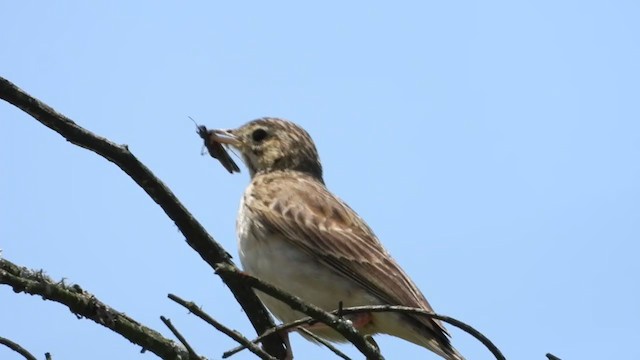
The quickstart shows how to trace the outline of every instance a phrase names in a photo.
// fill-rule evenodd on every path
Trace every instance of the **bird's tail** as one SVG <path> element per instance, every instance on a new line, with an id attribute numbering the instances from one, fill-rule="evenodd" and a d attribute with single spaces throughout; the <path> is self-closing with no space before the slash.
<path id="1" fill-rule="evenodd" d="M 439 344 L 436 346 L 428 346 L 429 349 L 442 357 L 447 360 L 465 360 L 465 358 L 454 348 L 449 344 Z"/>
<path id="2" fill-rule="evenodd" d="M 450 360 L 465 360 L 465 358 L 454 348 L 449 348 L 451 349 L 447 349 L 447 352 L 445 356 L 444 354 L 445 359 Z"/>

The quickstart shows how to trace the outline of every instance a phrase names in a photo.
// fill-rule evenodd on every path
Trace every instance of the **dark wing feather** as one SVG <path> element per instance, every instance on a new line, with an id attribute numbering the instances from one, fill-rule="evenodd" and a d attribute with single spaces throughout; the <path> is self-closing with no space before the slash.
<path id="1" fill-rule="evenodd" d="M 313 178 L 304 176 L 288 176 L 284 174 L 273 173 L 263 175 L 254 179 L 255 185 L 268 188 L 269 198 L 256 199 L 254 213 L 263 218 L 262 223 L 274 226 L 271 230 L 282 233 L 292 244 L 301 248 L 319 259 L 329 267 L 353 280 L 388 304 L 416 307 L 431 311 L 431 307 L 421 292 L 386 251 L 372 231 L 360 217 L 347 205 L 328 191 L 325 186 Z M 448 343 L 446 329 L 437 321 L 420 317 L 413 317 L 437 337 Z"/>

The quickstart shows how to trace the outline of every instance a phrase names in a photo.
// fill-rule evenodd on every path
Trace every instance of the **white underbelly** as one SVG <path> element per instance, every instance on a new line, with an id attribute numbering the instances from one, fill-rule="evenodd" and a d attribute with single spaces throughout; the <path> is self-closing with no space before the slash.
<path id="1" fill-rule="evenodd" d="M 239 257 L 244 271 L 325 310 L 330 311 L 337 309 L 341 301 L 344 307 L 366 305 L 382 305 L 380 299 L 365 290 L 359 284 L 336 271 L 303 251 L 289 240 L 278 234 L 269 233 L 261 226 L 248 220 L 242 203 L 237 223 Z M 366 334 L 385 333 L 400 337 L 423 346 L 426 339 L 404 321 L 399 314 L 385 313 L 374 313 L 371 323 L 359 330 Z M 265 305 L 277 318 L 286 323 L 307 316 L 292 310 L 288 305 L 257 290 L 257 294 Z M 333 341 L 345 341 L 338 333 L 327 328 L 313 329 L 314 334 Z"/>
<path id="2" fill-rule="evenodd" d="M 340 301 L 346 306 L 370 304 L 375 300 L 365 293 L 360 286 L 350 281 L 330 270 L 323 264 L 313 259 L 281 238 L 273 237 L 266 241 L 254 241 L 241 249 L 240 259 L 245 271 L 268 282 L 313 304 L 327 310 L 337 309 Z M 294 320 L 285 314 L 290 311 L 287 305 L 283 315 L 273 308 L 274 314 L 284 321 Z"/>

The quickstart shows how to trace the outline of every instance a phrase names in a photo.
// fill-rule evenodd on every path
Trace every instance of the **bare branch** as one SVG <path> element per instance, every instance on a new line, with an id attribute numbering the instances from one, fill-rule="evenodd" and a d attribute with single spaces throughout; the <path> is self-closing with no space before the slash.
<path id="1" fill-rule="evenodd" d="M 154 330 L 144 326 L 126 315 L 108 306 L 91 294 L 85 291 L 78 285 L 69 286 L 61 282 L 54 282 L 41 271 L 35 272 L 16 265 L 5 259 L 0 259 L 0 284 L 6 284 L 12 287 L 15 293 L 21 292 L 33 295 L 40 295 L 43 299 L 58 302 L 68 307 L 76 316 L 88 318 L 99 324 L 104 326 L 121 335 L 130 341 L 150 351 L 164 359 L 188 359 L 189 355 L 186 351 L 172 341 L 165 338 L 159 333 Z"/>
<path id="2" fill-rule="evenodd" d="M 352 343 L 366 358 L 370 360 L 383 358 L 378 349 L 365 339 L 349 321 L 324 310 L 314 305 L 305 303 L 299 298 L 293 295 L 287 293 L 278 288 L 248 274 L 242 272 L 225 264 L 218 264 L 215 271 L 220 274 L 224 274 L 235 277 L 240 281 L 277 299 L 287 304 L 294 310 L 302 312 L 316 320 L 325 324 L 337 331 L 346 339 Z"/>
<path id="3" fill-rule="evenodd" d="M 7 347 L 23 356 L 25 359 L 30 360 L 36 360 L 38 359 L 21 346 L 18 344 L 6 338 L 2 337 L 0 337 L 0 344 L 7 346 Z"/>
<path id="4" fill-rule="evenodd" d="M 184 346 L 189 354 L 190 354 L 191 358 L 196 359 L 202 359 L 204 358 L 197 355 L 197 354 L 192 347 L 187 341 L 184 337 L 171 322 L 171 320 L 163 316 L 160 317 L 161 320 Z"/>
<path id="5" fill-rule="evenodd" d="M 278 360 L 267 353 L 254 343 L 252 342 L 237 331 L 228 328 L 214 319 L 202 310 L 193 302 L 188 302 L 173 294 L 169 294 L 168 297 L 172 300 L 186 308 L 192 313 L 211 325 L 216 329 L 228 336 L 242 345 L 243 349 L 246 348 L 248 349 L 262 359 L 267 360 Z"/>
<path id="6" fill-rule="evenodd" d="M 498 360 L 505 360 L 504 356 L 498 348 L 483 334 L 471 326 L 461 321 L 451 317 L 434 313 L 418 308 L 414 308 L 401 306 L 381 305 L 375 306 L 365 306 L 342 308 L 330 312 L 336 314 L 340 313 L 344 315 L 356 313 L 371 312 L 394 312 L 414 314 L 443 321 L 457 327 L 471 335 L 483 344 L 494 356 Z M 312 323 L 318 320 L 312 317 L 301 318 L 301 319 L 280 325 L 264 333 L 262 336 L 268 336 L 269 333 L 273 332 L 275 333 L 297 328 L 302 325 Z M 223 359 L 233 355 L 239 351 L 244 350 L 241 346 L 228 351 L 223 354 Z M 261 341 L 261 336 L 251 341 L 256 343 Z"/>
<path id="7" fill-rule="evenodd" d="M 308 330 L 304 328 L 300 328 L 299 331 L 303 332 L 306 335 L 312 338 L 316 341 L 324 346 L 334 353 L 337 356 L 345 360 L 353 360 L 334 346 L 331 343 Z"/>
<path id="8" fill-rule="evenodd" d="M 12 104 L 27 113 L 46 126 L 60 134 L 71 143 L 94 152 L 115 164 L 127 174 L 155 201 L 174 222 L 185 237 L 188 244 L 212 267 L 217 263 L 223 263 L 235 268 L 229 254 L 208 234 L 204 228 L 188 211 L 180 202 L 167 186 L 159 179 L 129 151 L 127 145 L 118 145 L 83 128 L 68 118 L 23 91 L 6 79 L 0 77 L 0 98 Z M 234 278 L 221 274 L 222 281 L 227 285 L 246 314 L 259 335 L 275 325 L 266 309 L 259 300 L 251 288 Z M 279 358 L 283 358 L 286 354 L 283 341 L 280 336 L 274 336 L 264 341 L 264 346 L 267 352 Z"/>

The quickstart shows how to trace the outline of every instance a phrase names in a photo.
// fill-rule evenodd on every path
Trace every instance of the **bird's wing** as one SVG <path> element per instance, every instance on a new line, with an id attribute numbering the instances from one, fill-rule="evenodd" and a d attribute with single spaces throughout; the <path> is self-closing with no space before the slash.
<path id="1" fill-rule="evenodd" d="M 271 231 L 280 232 L 294 245 L 306 251 L 332 269 L 353 280 L 388 304 L 416 307 L 431 311 L 431 306 L 409 277 L 391 257 L 365 222 L 347 205 L 327 190 L 325 186 L 316 180 L 301 176 L 283 176 L 275 181 L 267 175 L 264 179 L 257 178 L 253 180 L 261 182 L 260 186 L 268 189 L 269 196 L 254 202 L 252 212 L 262 218 L 262 223 L 272 227 Z M 421 317 L 414 318 L 427 327 L 436 337 L 448 342 L 446 329 L 437 321 Z"/>

